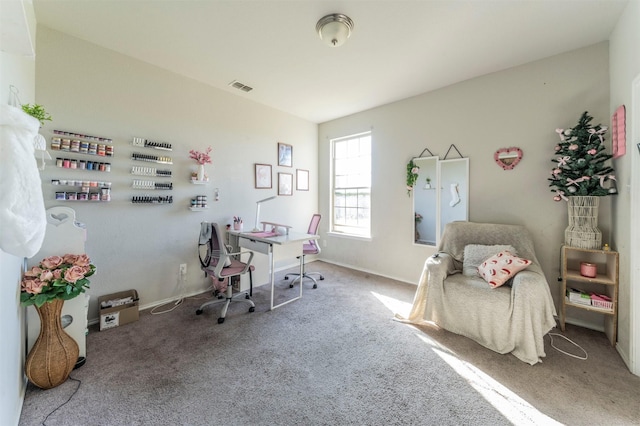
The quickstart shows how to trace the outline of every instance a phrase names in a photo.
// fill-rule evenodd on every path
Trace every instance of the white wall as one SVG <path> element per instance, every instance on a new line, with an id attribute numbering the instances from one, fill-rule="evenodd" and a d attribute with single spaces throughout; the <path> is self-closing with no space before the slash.
<path id="1" fill-rule="evenodd" d="M 463 155 L 470 158 L 470 221 L 525 224 L 533 235 L 536 249 L 556 302 L 559 296 L 558 273 L 560 248 L 567 225 L 567 204 L 554 202 L 546 179 L 550 172 L 557 138 L 556 128 L 574 126 L 584 110 L 594 116 L 594 122 L 609 123 L 608 44 L 602 43 L 592 46 L 474 79 L 432 92 L 322 124 L 319 128 L 320 146 L 320 212 L 329 217 L 330 139 L 372 129 L 373 158 L 372 205 L 372 240 L 368 241 L 328 236 L 328 221 L 322 223 L 323 259 L 417 284 L 425 260 L 435 249 L 413 244 L 412 202 L 405 189 L 406 163 L 427 147 L 436 155 L 444 156 L 451 144 L 455 144 Z M 492 156 L 496 149 L 514 146 L 522 148 L 524 155 L 519 165 L 510 172 L 496 166 Z M 609 241 L 610 222 L 610 197 L 601 199 L 600 224 L 604 241 Z"/>
<path id="2" fill-rule="evenodd" d="M 26 340 L 25 309 L 20 307 L 19 298 L 23 259 L 4 252 L 0 249 L 0 283 L 3 290 L 3 297 L 0 297 L 0 339 L 3 343 L 3 347 L 0 351 L 0 425 L 18 425 L 26 384 L 26 377 L 23 371 L 24 362 L 26 357 Z M 0 102 L 8 103 L 12 102 L 9 85 L 14 85 L 18 90 L 21 103 L 33 103 L 35 98 L 35 61 L 33 56 L 32 41 L 35 35 L 35 27 L 33 19 L 33 8 L 31 3 L 25 2 L 2 3 L 0 13 L 2 14 L 3 36 L 9 33 L 11 42 L 3 41 L 3 51 L 0 51 Z M 14 27 L 8 28 L 6 22 L 11 22 Z"/>
<path id="3" fill-rule="evenodd" d="M 107 173 L 62 169 L 49 165 L 42 174 L 46 207 L 61 204 L 53 200 L 56 188 L 49 183 L 53 178 L 107 180 L 112 182 L 112 201 L 106 204 L 71 202 L 64 203 L 76 210 L 78 220 L 86 224 L 88 233 L 86 250 L 97 267 L 97 274 L 91 279 L 89 320 L 97 318 L 97 296 L 128 289 L 138 289 L 142 307 L 204 290 L 209 284 L 200 273 L 197 246 L 201 220 L 229 224 L 235 214 L 247 219 L 244 227 L 252 227 L 256 201 L 277 193 L 277 172 L 295 173 L 296 168 L 310 170 L 310 191 L 298 192 L 289 197 L 283 196 L 262 205 L 261 218 L 291 225 L 297 230 L 306 230 L 311 217 L 317 210 L 317 125 L 250 101 L 251 96 L 218 90 L 145 63 L 44 27 L 38 27 L 38 59 L 36 67 L 37 101 L 47 107 L 55 121 L 46 125 L 43 133 L 49 142 L 53 128 L 114 139 L 115 156 L 111 159 L 112 171 Z M 151 195 L 173 195 L 174 203 L 170 205 L 140 205 L 131 203 L 131 196 L 149 193 L 131 188 L 133 177 L 129 172 L 133 165 L 154 166 L 173 170 L 173 191 L 151 191 Z M 164 152 L 145 149 L 134 149 L 131 144 L 133 136 L 171 143 L 174 151 L 165 153 L 173 158 L 173 165 L 165 167 L 148 163 L 133 162 L 130 158 L 132 152 L 155 154 Z M 211 183 L 206 186 L 190 184 L 190 175 L 197 165 L 187 157 L 190 149 L 204 150 L 208 146 L 212 147 L 213 165 L 206 165 Z M 254 190 L 254 163 L 273 164 L 273 190 Z M 277 167 L 277 141 L 293 145 L 293 168 Z M 188 208 L 191 198 L 200 194 L 209 196 L 210 208 L 205 212 L 191 212 Z M 181 263 L 188 263 L 187 288 L 178 289 L 178 270 Z M 219 188 L 220 201 L 213 202 L 214 188 Z"/>
<path id="4" fill-rule="evenodd" d="M 635 348 L 640 346 L 640 334 L 638 330 L 640 318 L 640 302 L 638 298 L 640 273 L 640 265 L 637 261 L 640 246 L 637 240 L 640 235 L 637 219 L 640 207 L 640 162 L 636 145 L 639 141 L 638 129 L 640 124 L 637 111 L 634 111 L 632 100 L 632 83 L 640 72 L 640 33 L 637 26 L 640 21 L 640 1 L 630 1 L 611 36 L 610 43 L 610 82 L 611 86 L 610 115 L 621 105 L 625 105 L 626 109 L 627 154 L 614 161 L 620 193 L 614 200 L 613 209 L 613 245 L 620 253 L 620 279 L 618 333 L 618 350 L 635 374 L 640 374 L 640 351 L 632 349 L 632 336 L 635 336 Z M 635 321 L 632 317 L 632 303 L 635 303 Z M 629 232 L 630 227 L 635 227 L 634 235 Z M 635 352 L 635 363 L 632 359 Z"/>

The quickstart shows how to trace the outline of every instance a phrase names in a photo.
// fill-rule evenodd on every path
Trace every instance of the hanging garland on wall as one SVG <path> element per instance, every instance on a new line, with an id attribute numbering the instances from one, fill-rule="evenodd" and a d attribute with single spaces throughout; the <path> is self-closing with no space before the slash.
<path id="1" fill-rule="evenodd" d="M 407 194 L 410 196 L 413 189 L 417 181 L 420 168 L 414 163 L 412 158 L 407 165 L 407 176 L 406 180 Z"/>

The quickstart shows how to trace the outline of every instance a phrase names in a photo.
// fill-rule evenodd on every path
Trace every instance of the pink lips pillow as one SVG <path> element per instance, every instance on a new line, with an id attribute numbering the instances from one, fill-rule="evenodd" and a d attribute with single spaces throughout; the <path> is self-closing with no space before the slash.
<path id="1" fill-rule="evenodd" d="M 478 267 L 478 273 L 494 288 L 500 287 L 519 272 L 527 268 L 533 261 L 514 256 L 511 252 L 504 250 L 495 255 L 488 258 Z"/>

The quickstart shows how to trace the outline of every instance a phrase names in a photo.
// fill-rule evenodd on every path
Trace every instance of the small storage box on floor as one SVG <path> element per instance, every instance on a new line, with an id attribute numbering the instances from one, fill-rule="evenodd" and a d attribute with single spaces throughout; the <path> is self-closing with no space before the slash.
<path id="1" fill-rule="evenodd" d="M 100 331 L 116 327 L 139 320 L 139 309 L 138 294 L 136 290 L 128 290 L 102 296 L 98 298 L 100 315 Z"/>

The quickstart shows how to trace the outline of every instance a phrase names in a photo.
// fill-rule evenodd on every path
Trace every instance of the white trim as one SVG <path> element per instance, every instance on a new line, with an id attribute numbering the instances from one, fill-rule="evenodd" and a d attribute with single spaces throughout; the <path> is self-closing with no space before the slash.
<path id="1" fill-rule="evenodd" d="M 631 117 L 627 117 L 627 123 L 632 122 L 632 133 L 628 135 L 629 147 L 628 154 L 632 156 L 631 163 L 630 226 L 630 250 L 629 254 L 630 272 L 630 284 L 629 288 L 630 300 L 630 313 L 629 369 L 634 375 L 640 375 L 640 263 L 631 261 L 640 257 L 640 224 L 635 219 L 640 211 L 640 162 L 639 153 L 636 145 L 640 140 L 640 73 L 632 82 L 632 100 Z"/>

